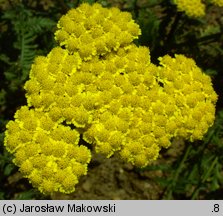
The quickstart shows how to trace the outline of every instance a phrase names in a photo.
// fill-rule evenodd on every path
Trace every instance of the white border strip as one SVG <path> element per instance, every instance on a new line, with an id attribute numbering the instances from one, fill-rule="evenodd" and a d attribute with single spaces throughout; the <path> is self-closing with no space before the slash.
<path id="1" fill-rule="evenodd" d="M 223 201 L 207 200 L 192 201 L 188 200 L 170 201 L 160 200 L 162 201 L 154 200 L 148 201 L 144 200 L 140 201 L 130 200 L 88 200 L 60 200 L 2 200 L 0 203 L 0 215 L 2 216 L 6 215 L 23 216 L 33 215 L 38 216 L 60 216 L 64 215 L 68 216 L 75 215 L 108 216 L 154 216 L 223 216 Z"/>

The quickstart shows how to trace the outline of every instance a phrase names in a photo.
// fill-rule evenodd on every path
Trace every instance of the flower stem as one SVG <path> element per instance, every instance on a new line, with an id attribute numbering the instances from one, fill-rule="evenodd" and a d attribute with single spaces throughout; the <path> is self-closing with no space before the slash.
<path id="1" fill-rule="evenodd" d="M 172 181 L 168 186 L 165 193 L 168 195 L 164 196 L 166 197 L 164 198 L 168 200 L 172 198 L 172 191 L 174 190 L 172 190 L 175 186 L 177 182 L 177 180 L 183 168 L 184 164 L 187 159 L 189 154 L 192 147 L 189 143 L 189 145 L 187 147 L 185 152 L 182 158 L 172 179 Z"/>
<path id="2" fill-rule="evenodd" d="M 216 157 L 209 168 L 204 176 L 201 180 L 200 183 L 194 190 L 191 197 L 192 200 L 196 198 L 197 197 L 200 190 L 200 186 L 205 183 L 205 182 L 210 175 L 212 170 L 213 170 L 216 165 L 218 161 L 218 157 Z"/>

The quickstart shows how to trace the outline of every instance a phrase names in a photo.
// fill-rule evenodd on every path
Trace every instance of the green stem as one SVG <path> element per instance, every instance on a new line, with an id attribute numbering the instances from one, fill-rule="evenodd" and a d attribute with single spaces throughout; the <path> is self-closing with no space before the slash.
<path id="1" fill-rule="evenodd" d="M 168 200 L 172 198 L 172 190 L 175 186 L 177 182 L 176 182 L 183 168 L 184 164 L 187 159 L 189 154 L 192 147 L 190 144 L 187 147 L 187 148 L 185 152 L 181 161 L 180 162 L 179 166 L 178 166 L 176 171 L 173 177 L 172 182 L 173 183 L 170 183 L 166 190 L 167 196 L 166 194 L 165 199 L 169 199 Z"/>
<path id="2" fill-rule="evenodd" d="M 201 44 L 214 42 L 215 41 L 219 39 L 220 39 L 220 38 L 222 34 L 222 33 L 219 32 L 211 35 L 209 35 L 202 37 L 201 37 L 193 41 L 195 42 L 192 43 L 201 43 Z M 175 44 L 179 47 L 183 46 L 188 44 L 188 41 L 183 42 L 178 44 Z"/>
<path id="3" fill-rule="evenodd" d="M 139 9 L 140 9 L 137 4 L 137 0 L 134 0 L 133 5 L 134 6 L 133 9 L 136 21 L 138 19 L 139 15 Z"/>
<path id="4" fill-rule="evenodd" d="M 178 12 L 175 17 L 173 24 L 172 23 L 171 28 L 167 36 L 166 43 L 168 44 L 172 39 L 177 29 L 177 27 L 182 16 L 182 13 Z"/>
<path id="5" fill-rule="evenodd" d="M 200 186 L 205 183 L 205 182 L 210 175 L 212 170 L 213 170 L 216 165 L 218 161 L 218 157 L 216 157 L 214 161 L 212 163 L 208 170 L 204 176 L 201 180 L 199 184 L 194 190 L 192 194 L 191 199 L 195 199 L 197 197 L 200 190 Z"/>

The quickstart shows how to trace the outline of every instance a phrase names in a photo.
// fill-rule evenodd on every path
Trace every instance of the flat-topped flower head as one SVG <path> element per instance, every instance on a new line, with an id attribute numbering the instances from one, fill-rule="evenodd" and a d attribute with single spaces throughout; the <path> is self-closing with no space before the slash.
<path id="1" fill-rule="evenodd" d="M 223 0 L 210 0 L 210 2 L 220 7 L 223 7 Z"/>
<path id="2" fill-rule="evenodd" d="M 180 11 L 185 12 L 187 16 L 195 18 L 201 17 L 205 15 L 205 4 L 200 0 L 174 0 L 174 2 L 177 6 L 177 9 Z"/>
<path id="3" fill-rule="evenodd" d="M 213 124 L 215 113 L 215 106 L 217 99 L 217 95 L 213 89 L 210 77 L 202 72 L 202 71 L 191 58 L 188 58 L 183 55 L 175 55 L 175 58 L 171 58 L 171 57 L 167 55 L 159 58 L 160 62 L 158 79 L 161 84 L 162 82 L 162 87 L 170 96 L 172 101 L 170 105 L 174 111 L 171 113 L 172 117 L 172 121 L 177 122 L 177 127 L 175 131 L 175 136 L 181 136 L 192 141 L 198 139 L 202 139 L 203 135 L 207 132 L 208 128 Z M 174 122 L 170 123 L 169 121 L 168 125 L 173 125 Z M 165 111 L 169 114 L 169 109 Z M 171 118 L 168 120 L 171 121 Z"/>
<path id="4" fill-rule="evenodd" d="M 73 192 L 80 176 L 86 174 L 87 170 L 87 164 L 90 162 L 91 156 L 90 150 L 84 146 L 78 145 L 80 136 L 79 132 L 66 126 L 59 125 L 50 118 L 47 113 L 30 109 L 26 106 L 24 106 L 15 113 L 15 121 L 10 121 L 7 125 L 7 129 L 5 136 L 4 144 L 8 151 L 15 155 L 14 156 L 13 162 L 20 167 L 20 172 L 37 188 L 43 193 L 61 192 L 65 193 L 69 193 Z M 72 171 L 74 162 L 84 165 L 82 170 Z M 60 182 L 58 182 L 58 176 L 62 172 L 64 173 L 60 177 Z"/>
<path id="5" fill-rule="evenodd" d="M 119 47 L 123 47 L 127 46 L 142 33 L 139 27 L 132 18 L 130 13 L 126 12 L 122 12 L 117 8 L 109 8 L 111 9 L 103 8 L 100 4 L 96 3 L 91 5 L 84 3 L 75 9 L 71 9 L 66 15 L 62 16 L 57 25 L 58 29 L 55 33 L 55 39 L 59 42 L 60 46 L 65 46 L 67 50 L 71 53 L 75 52 L 79 52 L 82 59 L 86 60 L 90 60 L 93 56 L 98 55 L 104 55 L 112 51 L 117 51 Z"/>
<path id="6" fill-rule="evenodd" d="M 117 153 L 125 161 L 139 167 L 144 167 L 158 158 L 160 149 L 170 147 L 172 137 L 182 137 L 191 141 L 202 138 L 213 123 L 217 96 L 212 87 L 211 79 L 198 68 L 193 60 L 177 54 L 174 59 L 167 55 L 159 59 L 160 67 L 151 63 L 149 48 L 141 46 L 137 46 L 132 42 L 140 33 L 140 29 L 128 12 L 122 12 L 117 8 L 104 8 L 98 3 L 90 5 L 84 3 L 75 9 L 72 9 L 60 19 L 55 36 L 60 45 L 52 49 L 47 56 L 37 56 L 31 68 L 29 80 L 25 84 L 26 96 L 28 105 L 22 107 L 15 113 L 14 120 L 7 123 L 4 143 L 6 148 L 14 157 L 13 162 L 20 168 L 20 172 L 37 188 L 43 193 L 50 193 L 54 192 L 69 193 L 73 192 L 81 176 L 86 175 L 88 165 L 91 159 L 91 152 L 85 143 L 91 144 L 95 151 L 109 157 Z M 192 7 L 199 7 L 197 3 Z M 190 6 L 190 10 L 194 9 Z"/>

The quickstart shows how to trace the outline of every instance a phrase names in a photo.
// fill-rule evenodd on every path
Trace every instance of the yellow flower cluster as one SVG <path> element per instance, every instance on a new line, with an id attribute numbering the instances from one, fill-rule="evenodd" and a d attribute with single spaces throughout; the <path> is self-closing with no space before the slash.
<path id="1" fill-rule="evenodd" d="M 211 81 L 210 77 L 202 73 L 201 69 L 197 67 L 195 62 L 191 59 L 187 58 L 182 55 L 175 55 L 175 58 L 171 58 L 169 55 L 159 58 L 161 66 L 159 67 L 159 71 L 158 80 L 162 85 L 163 90 L 168 93 L 171 102 L 175 107 L 175 111 L 168 120 L 173 124 L 177 124 L 177 127 L 174 133 L 175 136 L 180 136 L 191 141 L 198 139 L 202 139 L 203 135 L 207 132 L 210 124 L 214 121 L 215 109 L 214 105 L 217 100 L 217 95 L 213 90 Z M 168 125 L 165 129 L 168 130 Z"/>
<path id="2" fill-rule="evenodd" d="M 94 4 L 91 6 L 86 3 L 80 5 L 77 9 L 72 9 L 58 21 L 58 29 L 55 34 L 55 39 L 59 42 L 60 46 L 64 46 L 70 53 L 79 52 L 81 58 L 85 60 L 90 59 L 94 56 L 99 55 L 103 56 L 103 55 L 114 50 L 117 51 L 119 47 L 124 47 L 129 44 L 135 39 L 136 39 L 141 32 L 139 26 L 133 21 L 130 13 L 126 12 L 122 12 L 117 8 L 109 8 L 111 9 L 104 8 L 99 4 Z"/>
<path id="3" fill-rule="evenodd" d="M 201 17 L 205 15 L 205 11 L 206 7 L 202 0 L 173 0 L 173 3 L 177 5 L 177 7 L 178 11 L 185 12 L 186 15 L 190 17 L 196 18 Z M 210 0 L 210 2 L 220 7 L 223 7 L 223 0 Z"/>
<path id="4" fill-rule="evenodd" d="M 211 0 L 212 3 L 220 7 L 223 7 L 223 0 Z"/>
<path id="5" fill-rule="evenodd" d="M 205 15 L 205 4 L 203 4 L 201 0 L 174 0 L 174 2 L 177 6 L 177 8 L 179 11 L 183 11 L 185 12 L 187 16 L 197 18 L 197 17 L 201 17 Z"/>
<path id="6" fill-rule="evenodd" d="M 73 192 L 80 176 L 85 175 L 87 171 L 87 165 L 91 158 L 91 154 L 88 148 L 82 145 L 78 145 L 80 135 L 78 131 L 70 128 L 70 127 L 58 124 L 51 119 L 47 113 L 28 108 L 27 106 L 23 106 L 15 113 L 15 121 L 10 121 L 7 125 L 5 144 L 9 152 L 15 155 L 13 162 L 19 167 L 22 174 L 29 179 L 33 186 L 38 188 L 41 192 L 46 193 L 56 191 L 67 193 Z"/>
<path id="7" fill-rule="evenodd" d="M 15 157 L 14 161 L 24 175 L 36 187 L 43 193 L 59 191 L 65 193 L 73 192 L 80 176 L 86 174 L 88 164 L 91 158 L 91 151 L 79 141 L 80 136 L 86 142 L 92 145 L 98 153 L 111 157 L 114 153 L 118 153 L 123 160 L 137 166 L 142 167 L 157 159 L 160 149 L 170 147 L 172 137 L 182 137 L 191 141 L 202 138 L 212 124 L 214 119 L 217 96 L 212 87 L 210 78 L 201 72 L 193 60 L 177 54 L 174 59 L 168 56 L 160 57 L 160 67 L 150 63 L 150 54 L 148 48 L 134 45 L 133 41 L 140 33 L 140 29 L 131 18 L 130 13 L 122 12 L 115 8 L 105 9 L 96 3 L 91 6 L 87 4 L 80 5 L 77 9 L 73 9 L 60 19 L 55 36 L 60 45 L 51 50 L 46 57 L 40 56 L 35 59 L 30 72 L 30 79 L 25 83 L 26 96 L 28 104 L 16 112 L 14 121 L 10 121 L 7 126 L 5 141 L 5 146 Z"/>

